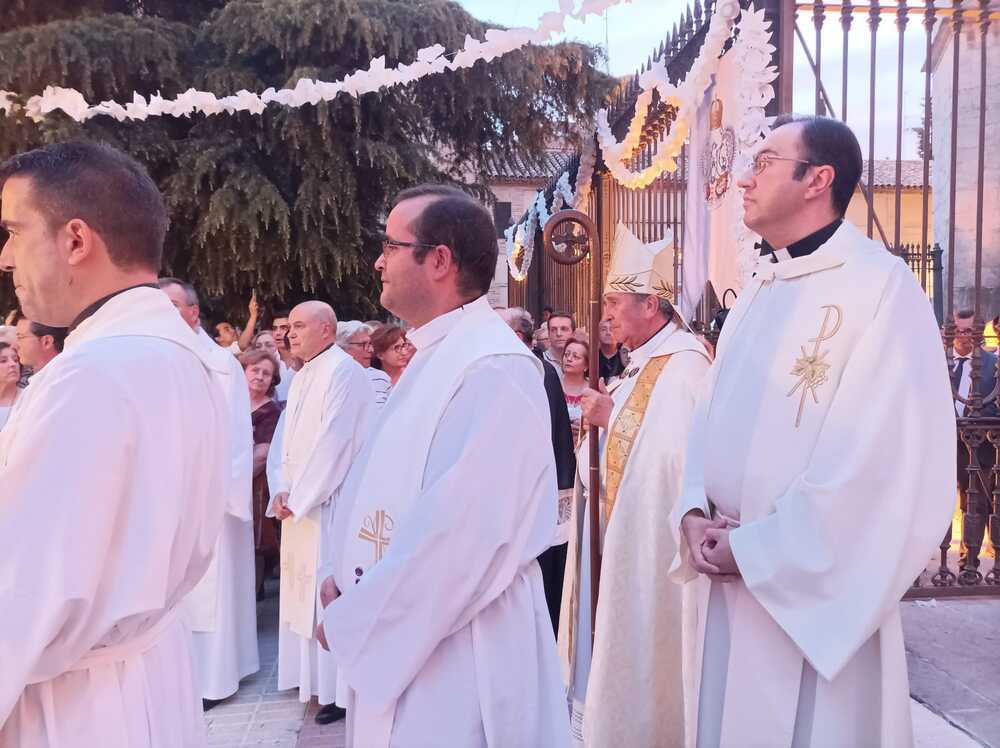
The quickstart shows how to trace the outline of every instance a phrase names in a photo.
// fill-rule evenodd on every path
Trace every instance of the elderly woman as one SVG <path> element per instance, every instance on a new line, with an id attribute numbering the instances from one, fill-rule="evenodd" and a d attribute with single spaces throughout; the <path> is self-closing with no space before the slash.
<path id="1" fill-rule="evenodd" d="M 281 411 L 274 399 L 275 388 L 280 381 L 279 369 L 277 356 L 263 349 L 251 348 L 238 357 L 244 370 L 250 397 L 254 448 L 253 455 L 253 510 L 257 598 L 262 598 L 264 581 L 277 565 L 280 555 L 280 523 L 275 518 L 265 516 L 270 500 L 266 474 L 266 464 L 268 452 Z"/>
<path id="2" fill-rule="evenodd" d="M 18 385 L 21 375 L 21 367 L 16 349 L 10 344 L 6 342 L 0 342 L 0 430 L 5 425 L 19 393 Z"/>
<path id="3" fill-rule="evenodd" d="M 296 370 L 287 366 L 280 356 L 274 334 L 268 330 L 257 333 L 252 339 L 249 350 L 259 350 L 269 353 L 278 361 L 278 373 L 280 381 L 274 392 L 273 398 L 282 409 L 288 398 L 288 393 Z"/>
<path id="4" fill-rule="evenodd" d="M 372 328 L 367 322 L 355 321 L 339 322 L 337 326 L 337 344 L 365 369 L 369 376 L 374 391 L 376 410 L 381 409 L 388 397 L 392 385 L 389 375 L 385 372 L 371 366 L 375 348 L 372 344 Z"/>
<path id="5" fill-rule="evenodd" d="M 373 347 L 373 365 L 387 374 L 393 386 L 397 383 L 405 368 L 416 351 L 406 338 L 404 328 L 394 325 L 384 325 L 371 336 L 371 343 Z"/>

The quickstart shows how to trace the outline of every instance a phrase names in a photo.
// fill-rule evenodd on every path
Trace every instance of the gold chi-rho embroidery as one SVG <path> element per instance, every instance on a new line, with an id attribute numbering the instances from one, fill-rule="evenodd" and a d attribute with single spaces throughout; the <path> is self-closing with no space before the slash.
<path id="1" fill-rule="evenodd" d="M 800 426 L 807 394 L 811 394 L 815 403 L 819 404 L 817 389 L 828 381 L 828 372 L 831 365 L 825 360 L 830 349 L 820 351 L 822 343 L 834 337 L 840 330 L 843 318 L 841 307 L 834 305 L 821 306 L 826 312 L 818 335 L 806 342 L 814 344 L 811 352 L 807 351 L 806 346 L 801 346 L 802 355 L 797 359 L 790 374 L 798 378 L 796 383 L 786 396 L 790 397 L 800 390 L 800 401 L 795 423 L 796 429 Z"/>
<path id="2" fill-rule="evenodd" d="M 390 515 L 384 510 L 377 510 L 373 515 L 369 515 L 364 518 L 362 526 L 357 537 L 372 543 L 374 547 L 375 561 L 380 561 L 391 540 L 389 536 L 394 527 L 394 522 Z"/>

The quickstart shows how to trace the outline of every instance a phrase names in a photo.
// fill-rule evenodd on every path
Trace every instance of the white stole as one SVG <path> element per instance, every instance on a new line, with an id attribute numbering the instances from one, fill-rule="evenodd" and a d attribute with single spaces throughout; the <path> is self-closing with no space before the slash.
<path id="1" fill-rule="evenodd" d="M 390 395 L 371 437 L 360 455 L 345 485 L 345 493 L 353 501 L 343 535 L 336 539 L 341 561 L 335 565 L 335 577 L 343 593 L 350 594 L 350 587 L 359 582 L 365 572 L 380 560 L 391 543 L 393 531 L 403 525 L 422 489 L 425 468 L 437 426 L 470 366 L 484 358 L 497 355 L 517 355 L 529 358 L 543 375 L 541 362 L 513 335 L 511 330 L 487 304 L 473 303 L 458 323 L 442 340 L 425 352 L 418 350 L 416 356 L 426 355 L 430 358 L 417 374 L 420 378 L 409 378 L 411 369 L 407 369 Z M 354 695 L 353 745 L 367 748 L 388 747 L 394 720 L 395 705 L 380 714 L 365 705 L 363 695 Z"/>

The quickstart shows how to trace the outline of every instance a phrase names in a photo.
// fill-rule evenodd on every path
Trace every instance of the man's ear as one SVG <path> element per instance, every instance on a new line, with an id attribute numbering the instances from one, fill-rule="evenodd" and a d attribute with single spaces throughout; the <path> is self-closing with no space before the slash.
<path id="1" fill-rule="evenodd" d="M 833 166 L 829 165 L 822 165 L 814 168 L 806 190 L 806 198 L 815 198 L 832 189 L 833 182 L 835 178 L 835 170 Z"/>
<path id="2" fill-rule="evenodd" d="M 65 242 L 68 263 L 72 266 L 79 265 L 94 255 L 101 241 L 99 237 L 87 223 L 81 219 L 71 219 L 61 230 L 61 239 Z"/>

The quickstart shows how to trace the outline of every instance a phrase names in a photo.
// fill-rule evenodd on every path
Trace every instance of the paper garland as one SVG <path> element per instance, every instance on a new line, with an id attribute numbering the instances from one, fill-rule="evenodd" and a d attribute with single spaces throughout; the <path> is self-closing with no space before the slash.
<path id="1" fill-rule="evenodd" d="M 771 84 L 778 72 L 769 64 L 774 48 L 770 43 L 770 23 L 764 20 L 764 10 L 757 11 L 752 4 L 743 12 L 738 0 L 719 0 L 715 7 L 704 42 L 694 63 L 682 82 L 676 86 L 670 84 L 665 62 L 658 61 L 638 79 L 642 91 L 637 98 L 634 113 L 624 140 L 618 142 L 611 129 L 606 108 L 597 114 L 596 138 L 608 170 L 617 181 L 630 190 L 643 189 L 666 172 L 673 173 L 677 169 L 676 159 L 688 137 L 690 126 L 699 104 L 718 69 L 720 58 L 739 18 L 740 32 L 729 54 L 738 54 L 744 61 L 744 102 L 752 111 L 739 135 L 739 145 L 743 152 L 767 132 L 763 107 L 775 96 Z M 552 194 L 552 208 L 547 206 L 544 190 L 539 192 L 523 220 L 505 232 L 508 267 L 513 280 L 521 281 L 526 278 L 532 261 L 535 235 L 544 228 L 551 214 L 558 210 L 557 197 L 562 191 L 558 189 Z M 658 91 L 661 101 L 675 108 L 676 116 L 667 132 L 659 140 L 650 164 L 637 173 L 630 170 L 631 153 L 638 149 L 654 91 Z M 561 203 L 580 210 L 584 203 L 579 197 L 581 189 L 580 174 L 586 175 L 588 192 L 595 153 L 591 152 L 591 168 L 585 173 L 582 164 L 576 178 L 577 196 L 571 201 L 563 196 Z M 753 237 L 742 223 L 735 231 L 742 248 Z M 557 186 L 564 181 L 568 192 L 569 171 L 560 176 Z"/>
<path id="2" fill-rule="evenodd" d="M 144 120 L 151 116 L 188 116 L 197 112 L 207 115 L 245 111 L 260 115 L 271 102 L 293 107 L 333 100 L 341 92 L 355 97 L 385 88 L 410 83 L 432 74 L 472 67 L 479 61 L 487 62 L 528 45 L 546 43 L 564 31 L 567 19 L 585 20 L 589 16 L 603 14 L 607 9 L 632 0 L 583 0 L 578 10 L 574 11 L 575 0 L 559 0 L 559 10 L 543 14 L 536 28 L 488 29 L 482 42 L 466 35 L 464 47 L 448 61 L 445 47 L 438 44 L 419 50 L 413 63 L 386 68 L 384 56 L 373 58 L 368 69 L 357 71 L 336 82 L 325 82 L 306 78 L 298 80 L 294 88 L 277 90 L 269 88 L 259 95 L 245 90 L 220 98 L 210 92 L 189 89 L 172 99 L 165 99 L 156 93 L 148 100 L 134 91 L 131 101 L 123 104 L 111 100 L 91 106 L 77 89 L 47 86 L 41 95 L 30 96 L 23 107 L 25 115 L 35 121 L 41 121 L 49 113 L 60 110 L 79 123 L 100 115 L 110 116 L 118 120 Z M 20 110 L 18 94 L 0 90 L 0 113 L 9 114 Z"/>

